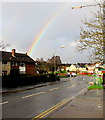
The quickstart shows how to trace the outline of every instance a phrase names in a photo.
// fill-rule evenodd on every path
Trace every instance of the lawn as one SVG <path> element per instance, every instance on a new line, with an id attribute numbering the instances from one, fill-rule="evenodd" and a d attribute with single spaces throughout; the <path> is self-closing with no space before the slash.
<path id="1" fill-rule="evenodd" d="M 99 79 L 101 85 L 96 85 L 96 83 L 93 83 L 95 84 L 88 87 L 89 91 L 91 89 L 103 89 L 104 87 L 102 85 L 103 81 L 101 77 Z"/>
<path id="2" fill-rule="evenodd" d="M 91 89 L 103 89 L 103 86 L 99 85 L 101 86 L 97 85 L 93 85 L 88 87 L 89 91 Z"/>

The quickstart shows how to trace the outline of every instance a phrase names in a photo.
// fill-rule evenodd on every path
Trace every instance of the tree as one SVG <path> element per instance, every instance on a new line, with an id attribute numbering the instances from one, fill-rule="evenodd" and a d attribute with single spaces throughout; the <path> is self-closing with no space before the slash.
<path id="1" fill-rule="evenodd" d="M 100 62 L 104 60 L 103 59 L 104 51 L 103 52 L 104 42 L 105 42 L 103 38 L 103 29 L 105 29 L 104 26 L 105 28 L 103 20 L 104 19 L 103 16 L 103 6 L 104 5 L 100 4 L 99 3 L 100 9 L 97 13 L 93 13 L 93 19 L 89 20 L 85 19 L 82 21 L 83 23 L 86 27 L 87 28 L 82 28 L 81 26 L 80 36 L 78 41 L 78 45 L 77 47 L 78 51 L 82 52 L 83 51 L 87 49 L 89 49 L 93 52 L 92 53 L 90 56 L 90 60 L 95 62 L 100 61 Z"/>
<path id="2" fill-rule="evenodd" d="M 57 70 L 59 66 L 60 66 L 62 62 L 61 61 L 60 56 L 55 56 L 51 57 L 51 59 L 49 59 L 48 58 L 47 63 L 50 63 L 50 66 L 53 68 L 51 69 Z"/>
<path id="3" fill-rule="evenodd" d="M 36 68 L 37 70 L 40 74 L 47 73 L 48 69 L 48 65 L 46 61 L 45 61 L 41 58 L 42 59 L 37 59 L 36 62 Z"/>
<path id="4" fill-rule="evenodd" d="M 0 43 L 0 49 L 1 51 L 8 47 L 9 46 L 11 46 L 7 43 L 4 43 L 2 40 Z"/>

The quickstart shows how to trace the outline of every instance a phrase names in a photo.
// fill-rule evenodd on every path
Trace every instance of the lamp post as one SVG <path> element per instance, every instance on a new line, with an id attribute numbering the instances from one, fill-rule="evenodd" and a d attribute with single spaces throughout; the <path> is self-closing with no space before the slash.
<path id="1" fill-rule="evenodd" d="M 54 73 L 56 71 L 57 67 L 57 58 L 55 54 L 53 54 L 53 59 L 54 69 Z M 61 49 L 65 47 L 63 46 L 62 44 L 60 47 Z"/>
<path id="2" fill-rule="evenodd" d="M 103 27 L 102 25 L 103 29 L 103 64 L 105 64 L 105 0 L 104 0 L 103 5 Z M 90 5 L 80 6 L 76 6 L 72 7 L 72 9 L 79 8 L 88 7 L 92 6 L 96 6 L 99 5 L 101 8 L 100 4 L 92 4 Z M 103 84 L 105 87 L 105 73 L 103 73 Z"/>
<path id="3" fill-rule="evenodd" d="M 79 8 L 87 7 L 100 5 L 101 4 L 91 4 L 93 5 L 88 5 L 80 6 L 76 6 L 72 7 L 72 9 Z"/>

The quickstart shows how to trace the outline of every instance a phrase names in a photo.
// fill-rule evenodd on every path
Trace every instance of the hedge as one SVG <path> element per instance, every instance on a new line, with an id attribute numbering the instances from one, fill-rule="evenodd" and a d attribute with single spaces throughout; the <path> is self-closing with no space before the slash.
<path id="1" fill-rule="evenodd" d="M 15 87 L 29 85 L 34 85 L 39 83 L 43 83 L 47 82 L 54 81 L 58 80 L 57 76 L 56 76 L 53 74 L 42 74 L 44 75 L 38 74 L 40 75 L 25 75 L 11 76 L 12 75 L 7 76 L 3 76 L 2 79 L 2 87 Z"/>

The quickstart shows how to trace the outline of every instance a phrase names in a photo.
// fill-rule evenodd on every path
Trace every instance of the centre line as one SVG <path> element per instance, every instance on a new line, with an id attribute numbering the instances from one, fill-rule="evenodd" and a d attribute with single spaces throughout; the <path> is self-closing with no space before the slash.
<path id="1" fill-rule="evenodd" d="M 8 102 L 7 100 L 6 102 L 0 103 L 0 105 L 7 104 Z"/>
<path id="2" fill-rule="evenodd" d="M 30 94 L 30 95 L 22 97 L 22 98 L 26 98 L 34 96 L 34 94 Z"/>
<path id="3" fill-rule="evenodd" d="M 48 91 L 50 91 L 55 90 L 60 88 L 58 86 L 57 88 L 53 88 Z"/>
<path id="4" fill-rule="evenodd" d="M 44 93 L 46 92 L 41 92 L 33 94 L 32 94 L 22 97 L 23 99 L 26 98 L 31 97 L 37 95 L 39 95 Z"/>
<path id="5" fill-rule="evenodd" d="M 72 98 L 68 98 L 60 102 L 54 106 L 43 112 L 32 119 L 33 120 L 37 119 L 37 120 L 44 117 L 50 113 L 58 108 L 68 102 L 74 98 L 75 97 L 70 97 Z"/>
<path id="6" fill-rule="evenodd" d="M 46 93 L 44 92 L 40 92 L 35 94 L 33 95 L 38 95 Z"/>

